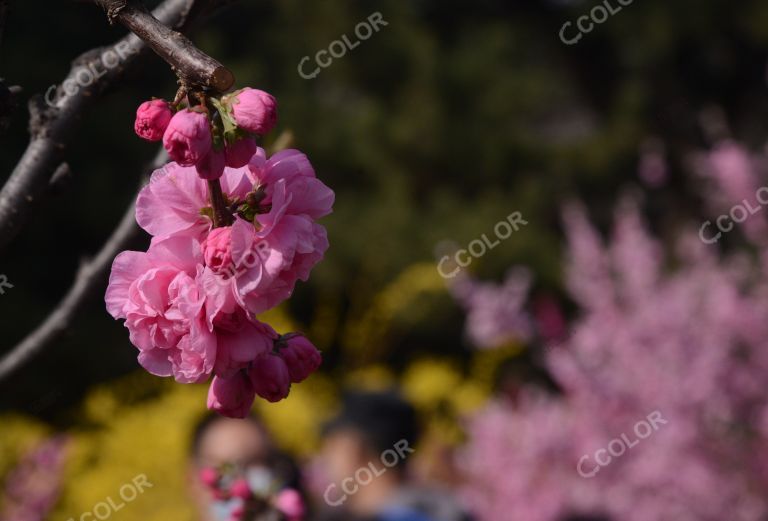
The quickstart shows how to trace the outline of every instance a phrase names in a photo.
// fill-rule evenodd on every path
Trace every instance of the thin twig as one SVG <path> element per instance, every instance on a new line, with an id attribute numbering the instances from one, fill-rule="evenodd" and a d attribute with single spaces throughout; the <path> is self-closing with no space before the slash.
<path id="1" fill-rule="evenodd" d="M 135 196 L 117 227 L 95 257 L 82 263 L 77 273 L 73 284 L 68 292 L 55 309 L 42 323 L 0 360 L 0 382 L 8 377 L 52 343 L 64 331 L 70 326 L 77 313 L 95 291 L 104 287 L 105 279 L 115 257 L 120 251 L 125 249 L 138 234 L 139 229 L 135 220 Z M 150 171 L 159 168 L 167 162 L 167 155 L 162 148 L 151 164 Z"/>
<path id="2" fill-rule="evenodd" d="M 93 0 L 106 11 L 110 22 L 118 21 L 143 40 L 162 58 L 169 64 L 186 86 L 224 92 L 231 88 L 235 81 L 233 73 L 217 61 L 200 50 L 186 37 L 180 33 L 171 29 L 159 21 L 140 4 L 129 0 Z"/>
<path id="3" fill-rule="evenodd" d="M 16 236 L 31 210 L 48 189 L 50 176 L 62 161 L 65 148 L 74 135 L 75 124 L 81 114 L 110 86 L 126 71 L 136 66 L 136 58 L 147 51 L 147 46 L 138 36 L 131 34 L 110 46 L 94 49 L 83 54 L 74 63 L 62 85 L 78 85 L 79 75 L 95 70 L 102 74 L 87 86 L 71 89 L 59 88 L 55 100 L 48 100 L 52 106 L 46 105 L 40 95 L 30 102 L 30 131 L 32 135 L 29 145 L 0 192 L 0 251 Z M 191 21 L 192 14 L 208 13 L 217 6 L 228 4 L 231 0 L 166 0 L 152 12 L 160 23 L 183 30 Z M 114 63 L 116 56 L 120 57 L 119 64 L 112 67 L 104 67 L 105 62 Z"/>
<path id="4" fill-rule="evenodd" d="M 229 226 L 233 223 L 233 218 L 227 207 L 220 182 L 217 178 L 216 180 L 208 180 L 209 203 L 211 203 L 213 220 L 213 225 L 215 228 Z"/>

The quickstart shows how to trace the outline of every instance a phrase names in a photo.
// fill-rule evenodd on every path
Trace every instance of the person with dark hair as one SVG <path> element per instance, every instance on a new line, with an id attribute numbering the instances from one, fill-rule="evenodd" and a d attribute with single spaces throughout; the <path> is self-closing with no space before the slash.
<path id="1" fill-rule="evenodd" d="M 190 448 L 190 464 L 189 481 L 193 498 L 199 507 L 201 521 L 230 521 L 234 519 L 262 519 L 249 505 L 274 503 L 274 490 L 292 491 L 287 495 L 294 495 L 293 503 L 304 503 L 301 497 L 298 468 L 287 456 L 278 450 L 264 425 L 253 414 L 241 420 L 228 418 L 209 413 L 199 421 L 193 431 Z M 263 502 L 255 501 L 260 498 L 270 498 Z"/>
<path id="2" fill-rule="evenodd" d="M 326 506 L 320 518 L 327 521 L 355 520 L 374 521 L 462 521 L 468 518 L 451 497 L 440 492 L 412 485 L 408 472 L 408 462 L 418 442 L 419 428 L 415 409 L 394 392 L 356 392 L 346 395 L 341 413 L 323 428 L 323 440 L 320 458 L 329 482 L 322 492 L 322 500 Z"/>

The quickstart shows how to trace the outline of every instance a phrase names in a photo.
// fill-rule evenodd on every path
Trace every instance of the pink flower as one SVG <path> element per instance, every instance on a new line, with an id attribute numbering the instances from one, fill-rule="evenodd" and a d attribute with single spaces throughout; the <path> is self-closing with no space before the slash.
<path id="1" fill-rule="evenodd" d="M 208 207 L 206 183 L 198 177 L 194 167 L 183 167 L 173 162 L 153 172 L 149 183 L 140 191 L 136 206 L 136 221 L 145 231 L 154 236 L 189 235 L 203 241 L 212 224 L 211 219 L 200 213 L 202 209 Z"/>
<path id="2" fill-rule="evenodd" d="M 252 497 L 252 492 L 246 480 L 242 478 L 237 478 L 232 484 L 230 488 L 230 492 L 233 497 L 237 497 L 246 500 Z"/>
<path id="3" fill-rule="evenodd" d="M 260 322 L 246 313 L 242 308 L 236 307 L 232 313 L 217 313 L 209 309 L 209 313 L 215 313 L 212 321 L 218 337 L 218 350 L 214 369 L 214 373 L 219 376 L 228 377 L 240 370 L 248 367 L 252 361 L 268 353 L 273 349 L 275 340 L 280 336 L 267 324 Z"/>
<path id="4" fill-rule="evenodd" d="M 206 114 L 188 109 L 183 109 L 175 114 L 170 121 L 163 136 L 163 145 L 171 158 L 179 164 L 185 166 L 191 166 L 201 161 L 210 151 L 212 144 L 212 140 L 209 122 Z"/>
<path id="5" fill-rule="evenodd" d="M 143 102 L 137 109 L 134 127 L 136 134 L 143 139 L 150 141 L 158 141 L 162 139 L 163 135 L 166 130 L 173 115 L 168 103 L 165 100 L 159 99 Z"/>
<path id="6" fill-rule="evenodd" d="M 223 151 L 217 151 L 212 148 L 210 148 L 207 154 L 199 161 L 195 165 L 199 178 L 206 180 L 214 180 L 218 179 L 222 176 L 225 166 L 225 156 Z"/>
<path id="7" fill-rule="evenodd" d="M 287 397 L 290 390 L 291 381 L 288 369 L 283 359 L 270 353 L 260 357 L 255 360 L 249 373 L 252 382 L 256 393 L 263 398 L 271 402 L 277 402 Z"/>
<path id="8" fill-rule="evenodd" d="M 294 489 L 287 488 L 280 491 L 275 501 L 275 507 L 288 518 L 288 521 L 299 521 L 304 518 L 306 511 L 305 505 L 299 492 Z"/>
<path id="9" fill-rule="evenodd" d="M 207 379 L 213 368 L 216 356 L 216 337 L 207 326 L 204 304 L 205 297 L 196 279 L 203 266 L 199 243 L 190 237 L 179 236 L 153 241 L 147 253 L 127 251 L 118 255 L 114 262 L 105 298 L 108 310 L 115 319 L 126 319 L 125 325 L 129 330 L 131 341 L 139 350 L 138 362 L 151 373 L 160 376 L 172 376 L 181 383 L 198 382 Z"/>
<path id="10" fill-rule="evenodd" d="M 217 281 L 219 286 L 228 286 L 233 298 L 251 313 L 257 314 L 273 307 L 290 296 L 298 280 L 307 280 L 312 267 L 322 259 L 328 245 L 325 229 L 312 220 L 330 213 L 334 198 L 333 192 L 317 179 L 305 155 L 295 150 L 284 151 L 268 159 L 259 147 L 246 167 L 236 169 L 226 167 L 220 181 L 226 199 L 239 202 L 239 209 L 246 208 L 250 214 L 237 214 L 229 232 L 215 232 L 213 250 L 204 246 L 207 267 L 220 279 L 205 281 L 214 292 Z M 194 169 L 172 163 L 153 174 L 149 185 L 142 190 L 137 201 L 137 222 L 147 231 L 155 236 L 191 235 L 205 245 L 212 225 L 205 181 L 199 179 Z M 216 292 L 220 306 L 231 305 L 228 295 Z M 230 234 L 228 246 L 226 240 L 226 233 Z"/>
<path id="11" fill-rule="evenodd" d="M 199 177 L 194 167 L 185 167 L 173 162 L 153 172 L 149 184 L 142 189 L 137 200 L 136 218 L 139 225 L 152 236 L 190 235 L 202 242 L 207 234 L 212 228 L 212 222 L 205 210 L 210 211 L 207 183 Z M 248 168 L 233 169 L 226 167 L 220 181 L 224 194 L 231 200 L 235 199 L 243 200 L 253 188 L 254 180 Z M 264 150 L 258 149 L 262 155 Z"/>
<path id="12" fill-rule="evenodd" d="M 207 408 L 223 415 L 234 418 L 245 418 L 249 412 L 253 404 L 255 397 L 255 392 L 249 376 L 243 371 L 239 371 L 230 378 L 223 378 L 219 376 L 214 376 L 210 386 L 207 401 Z"/>
<path id="13" fill-rule="evenodd" d="M 229 267 L 232 263 L 231 227 L 220 227 L 212 230 L 203 244 L 203 251 L 205 263 L 214 273 L 218 273 Z"/>
<path id="14" fill-rule="evenodd" d="M 261 187 L 265 194 L 256 217 L 261 228 L 260 235 L 264 236 L 283 214 L 305 215 L 312 219 L 318 219 L 331 213 L 334 197 L 333 191 L 316 178 L 311 165 L 304 154 L 296 150 L 285 150 L 267 159 L 263 149 L 258 148 L 247 166 L 242 168 L 226 168 L 220 180 L 224 194 L 231 200 L 245 201 L 247 195 L 257 187 Z M 171 163 L 153 173 L 149 184 L 142 189 L 137 202 L 137 223 L 151 235 L 160 236 L 179 234 L 195 235 L 201 242 L 212 226 L 211 220 L 200 211 L 209 207 L 206 183 L 198 177 L 194 168 L 183 167 L 176 163 Z"/>
<path id="15" fill-rule="evenodd" d="M 511 268 L 507 274 L 503 285 L 499 286 L 476 281 L 471 276 L 462 274 L 455 279 L 449 288 L 454 297 L 467 311 L 466 333 L 472 344 L 481 349 L 492 349 L 514 341 L 527 341 L 533 336 L 533 320 L 524 308 L 528 295 L 531 275 L 527 270 L 519 268 Z"/>
<path id="16" fill-rule="evenodd" d="M 218 472 L 213 468 L 207 467 L 202 469 L 199 473 L 199 478 L 202 483 L 209 487 L 213 487 L 217 485 L 220 477 Z"/>
<path id="17" fill-rule="evenodd" d="M 321 354 L 309 340 L 304 336 L 300 334 L 291 334 L 285 336 L 283 340 L 285 346 L 280 351 L 280 355 L 286 363 L 290 377 L 292 383 L 298 383 L 302 381 L 318 369 L 322 361 Z"/>
<path id="18" fill-rule="evenodd" d="M 248 132 L 264 135 L 270 131 L 275 125 L 277 118 L 277 104 L 275 98 L 271 95 L 261 90 L 249 88 L 245 88 L 235 93 L 232 103 L 232 110 L 237 126 Z"/>
<path id="19" fill-rule="evenodd" d="M 287 149 L 277 153 L 268 159 L 258 155 L 253 158 L 249 165 L 252 175 L 266 187 L 267 202 L 271 202 L 275 192 L 280 185 L 282 180 L 285 184 L 285 192 L 291 196 L 287 202 L 286 213 L 293 214 L 305 214 L 314 219 L 318 219 L 331 213 L 335 197 L 333 192 L 316 177 L 314 170 L 305 154 L 295 149 Z"/>
<path id="20" fill-rule="evenodd" d="M 230 145 L 225 146 L 225 158 L 226 166 L 234 168 L 241 168 L 247 165 L 251 159 L 256 153 L 258 148 L 255 141 L 251 138 L 247 137 L 241 139 Z"/>
<path id="21" fill-rule="evenodd" d="M 233 258 L 236 259 L 234 275 L 231 282 L 237 302 L 252 313 L 257 314 L 272 308 L 290 296 L 297 280 L 307 280 L 311 268 L 322 258 L 327 246 L 326 230 L 305 216 L 283 215 L 275 226 L 271 223 L 262 232 L 258 232 L 244 221 L 239 218 L 233 226 Z"/>

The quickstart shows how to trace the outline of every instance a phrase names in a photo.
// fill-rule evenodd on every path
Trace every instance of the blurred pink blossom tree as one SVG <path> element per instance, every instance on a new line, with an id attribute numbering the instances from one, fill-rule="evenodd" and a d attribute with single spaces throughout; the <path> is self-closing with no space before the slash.
<path id="1" fill-rule="evenodd" d="M 570 513 L 593 513 L 624 521 L 707 521 L 711 520 L 756 521 L 768 517 L 768 279 L 760 259 L 767 258 L 755 224 L 744 226 L 747 249 L 726 254 L 700 240 L 694 227 L 682 231 L 669 255 L 647 230 L 636 202 L 625 197 L 617 206 L 612 236 L 605 242 L 579 204 L 568 205 L 563 213 L 568 246 L 565 268 L 568 291 L 580 310 L 564 343 L 545 351 L 545 365 L 564 393 L 555 397 L 529 388 L 513 402 L 499 399 L 468 423 L 469 439 L 458 462 L 467 477 L 463 493 L 481 520 L 522 519 L 529 521 L 554 521 Z M 729 142 L 704 157 L 714 185 L 705 195 L 713 210 L 741 201 L 759 186 L 757 171 L 742 148 Z M 637 435 L 636 425 L 656 411 L 666 422 L 644 438 Z M 516 324 L 524 312 L 518 305 L 507 318 L 497 318 L 501 323 Z M 617 439 L 612 452 L 600 454 L 603 465 L 596 463 L 596 452 Z"/>

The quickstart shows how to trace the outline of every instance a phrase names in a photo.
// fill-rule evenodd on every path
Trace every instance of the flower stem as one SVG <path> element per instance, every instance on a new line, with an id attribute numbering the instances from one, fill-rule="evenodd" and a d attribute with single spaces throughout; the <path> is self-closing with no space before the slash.
<path id="1" fill-rule="evenodd" d="M 213 212 L 213 224 L 214 228 L 228 226 L 232 224 L 233 220 L 231 213 L 228 211 L 221 186 L 220 182 L 217 178 L 216 180 L 208 180 L 209 198 Z"/>

